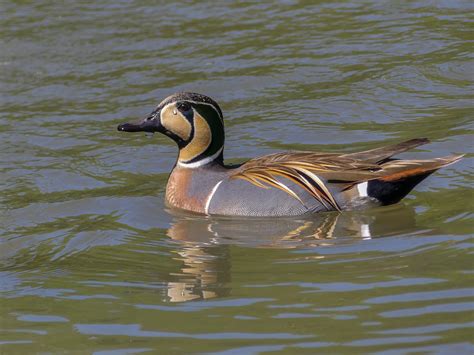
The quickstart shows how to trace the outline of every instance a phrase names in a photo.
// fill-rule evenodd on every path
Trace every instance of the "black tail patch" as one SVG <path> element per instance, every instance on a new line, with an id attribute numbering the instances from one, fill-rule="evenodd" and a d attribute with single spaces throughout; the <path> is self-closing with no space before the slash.
<path id="1" fill-rule="evenodd" d="M 393 204 L 399 202 L 403 198 L 418 184 L 423 180 L 435 171 L 431 171 L 422 174 L 411 176 L 394 181 L 384 181 L 376 179 L 368 182 L 367 192 L 368 196 L 375 198 L 380 201 L 382 205 L 386 205 Z"/>

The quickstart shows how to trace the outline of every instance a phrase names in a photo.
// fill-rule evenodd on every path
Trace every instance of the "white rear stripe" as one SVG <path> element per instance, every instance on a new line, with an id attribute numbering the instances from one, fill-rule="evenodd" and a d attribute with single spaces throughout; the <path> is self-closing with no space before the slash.
<path id="1" fill-rule="evenodd" d="M 359 194 L 360 197 L 368 197 L 368 191 L 367 193 L 368 187 L 368 182 L 365 182 L 357 184 L 357 187 Z"/>

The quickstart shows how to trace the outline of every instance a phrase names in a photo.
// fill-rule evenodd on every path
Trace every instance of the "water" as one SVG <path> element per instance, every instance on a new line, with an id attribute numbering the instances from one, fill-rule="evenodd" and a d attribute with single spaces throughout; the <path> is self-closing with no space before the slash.
<path id="1" fill-rule="evenodd" d="M 473 308 L 472 246 L 473 214 L 472 176 L 473 172 L 472 115 L 473 110 L 472 1 L 440 1 L 284 2 L 277 4 L 190 1 L 155 5 L 147 1 L 102 3 L 30 3 L 5 1 L 0 4 L 0 191 L 0 353 L 69 352 L 107 354 L 207 352 L 230 354 L 267 352 L 306 353 L 472 353 Z M 293 149 L 348 152 L 426 135 L 434 142 L 402 156 L 425 158 L 468 152 L 467 158 L 431 176 L 400 204 L 358 213 L 328 214 L 302 219 L 220 219 L 169 213 L 162 204 L 166 180 L 176 156 L 176 147 L 164 137 L 117 133 L 116 124 L 147 115 L 162 98 L 181 89 L 208 94 L 222 104 L 227 128 L 226 157 L 230 163 L 277 151 Z"/>

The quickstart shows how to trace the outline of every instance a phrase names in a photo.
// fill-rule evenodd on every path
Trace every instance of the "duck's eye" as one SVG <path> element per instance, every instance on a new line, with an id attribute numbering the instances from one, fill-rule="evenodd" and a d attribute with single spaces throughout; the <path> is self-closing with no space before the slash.
<path id="1" fill-rule="evenodd" d="M 185 101 L 181 102 L 178 102 L 176 105 L 177 109 L 182 112 L 188 112 L 191 108 L 191 104 Z"/>
<path id="2" fill-rule="evenodd" d="M 149 116 L 146 118 L 146 121 L 149 121 L 154 119 L 156 117 L 153 115 Z"/>

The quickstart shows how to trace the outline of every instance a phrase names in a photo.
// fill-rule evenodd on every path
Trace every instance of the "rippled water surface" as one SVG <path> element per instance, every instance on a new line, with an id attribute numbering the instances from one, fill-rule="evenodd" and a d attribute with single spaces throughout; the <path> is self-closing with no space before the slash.
<path id="1" fill-rule="evenodd" d="M 368 1 L 252 3 L 184 1 L 180 3 L 124 2 L 36 2 L 2 1 L 0 9 L 0 353 L 56 353 L 69 352 L 107 354 L 160 353 L 258 353 L 265 352 L 308 353 L 473 353 L 474 294 L 472 266 L 473 198 L 472 192 L 473 156 L 472 122 L 473 116 L 472 1 Z M 295 149 L 348 152 L 421 136 L 429 137 L 433 142 L 403 156 L 424 158 L 467 152 L 465 159 L 434 174 L 398 205 L 356 213 L 326 214 L 304 219 L 255 219 L 209 218 L 169 213 L 162 202 L 166 179 L 176 157 L 176 147 L 164 137 L 117 133 L 116 124 L 145 115 L 164 97 L 179 90 L 203 92 L 218 100 L 225 114 L 227 134 L 225 157 L 232 162 L 276 151 Z"/>

